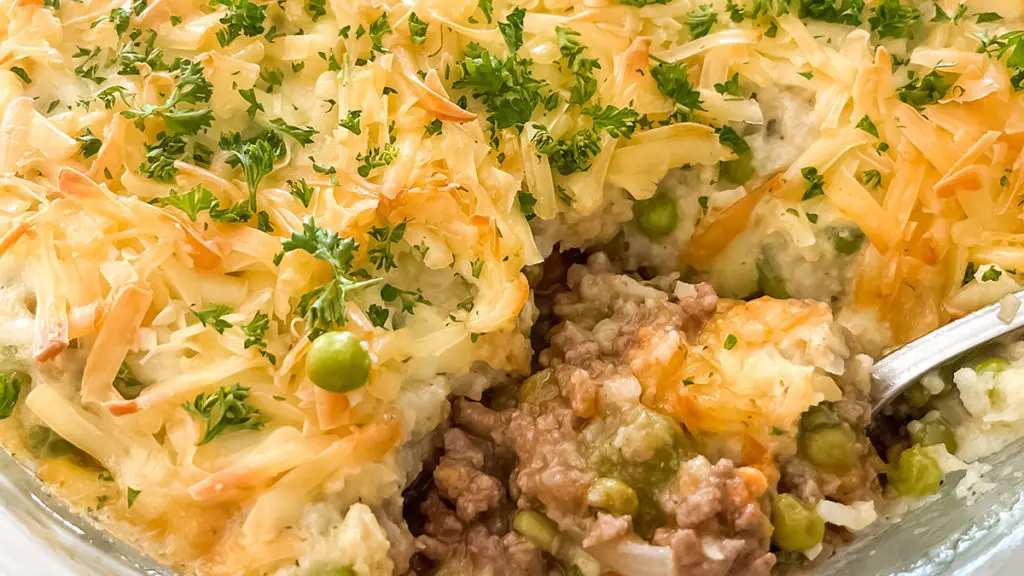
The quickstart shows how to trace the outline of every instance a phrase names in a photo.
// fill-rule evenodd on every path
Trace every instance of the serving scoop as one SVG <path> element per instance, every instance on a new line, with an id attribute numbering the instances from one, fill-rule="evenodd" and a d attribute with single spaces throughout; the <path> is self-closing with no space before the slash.
<path id="1" fill-rule="evenodd" d="M 992 341 L 1024 326 L 1024 290 L 1013 294 L 1022 304 L 1008 323 L 997 317 L 1003 304 L 998 302 L 969 314 L 907 344 L 876 362 L 871 371 L 872 380 L 871 395 L 873 406 L 873 414 L 897 397 L 929 371 L 944 364 L 969 351 Z"/>

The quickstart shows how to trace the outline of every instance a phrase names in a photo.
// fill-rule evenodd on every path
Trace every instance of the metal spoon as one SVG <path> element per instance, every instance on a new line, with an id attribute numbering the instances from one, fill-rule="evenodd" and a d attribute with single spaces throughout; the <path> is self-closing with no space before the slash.
<path id="1" fill-rule="evenodd" d="M 904 346 L 875 363 L 872 369 L 872 382 L 871 395 L 874 413 L 898 396 L 929 371 L 954 359 L 962 354 L 1024 326 L 1024 290 L 1013 295 L 1023 304 L 1009 322 L 1004 322 L 997 317 L 1001 307 L 999 303 L 985 307 L 946 325 Z"/>

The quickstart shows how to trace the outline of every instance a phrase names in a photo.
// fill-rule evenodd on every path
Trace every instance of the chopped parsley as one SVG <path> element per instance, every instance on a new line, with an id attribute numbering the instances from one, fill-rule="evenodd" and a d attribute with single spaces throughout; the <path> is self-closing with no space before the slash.
<path id="1" fill-rule="evenodd" d="M 326 5 L 326 0 L 306 0 L 304 7 L 305 12 L 310 16 L 313 22 L 315 22 L 320 18 L 327 14 Z"/>
<path id="2" fill-rule="evenodd" d="M 471 264 L 471 273 L 474 278 L 479 278 L 482 273 L 484 266 L 484 259 L 474 259 Z"/>
<path id="3" fill-rule="evenodd" d="M 824 180 L 823 176 L 819 174 L 817 169 L 813 167 L 806 167 L 801 169 L 801 175 L 808 184 L 808 187 L 802 196 L 801 200 L 808 200 L 823 195 L 825 190 L 823 188 Z"/>
<path id="4" fill-rule="evenodd" d="M 23 83 L 27 84 L 32 84 L 32 80 L 26 70 L 18 66 L 10 67 L 10 71 L 20 78 Z"/>
<path id="5" fill-rule="evenodd" d="M 305 294 L 301 297 L 296 309 L 298 314 L 306 319 L 311 341 L 321 334 L 345 323 L 345 300 L 349 292 L 377 283 L 381 279 L 371 278 L 363 270 L 353 270 L 352 264 L 358 245 L 352 238 L 343 238 L 336 232 L 319 227 L 313 218 L 304 220 L 302 233 L 292 233 L 291 237 L 282 240 L 282 253 L 275 259 L 278 263 L 284 254 L 296 250 L 302 250 L 329 264 L 333 272 L 333 278 L 323 285 Z"/>
<path id="6" fill-rule="evenodd" d="M 203 421 L 203 433 L 196 445 L 205 445 L 220 435 L 229 432 L 245 430 L 260 430 L 265 423 L 260 411 L 248 404 L 250 393 L 248 388 L 235 383 L 229 387 L 221 387 L 213 394 L 199 393 L 191 403 L 185 402 L 182 406 L 189 414 Z M 135 500 L 129 495 L 129 501 Z"/>
<path id="7" fill-rule="evenodd" d="M 258 111 L 260 112 L 264 111 L 264 107 L 258 100 L 255 94 L 255 89 L 248 89 L 246 90 L 239 90 L 240 95 L 249 105 L 247 109 L 247 114 L 250 120 L 254 119 Z"/>
<path id="8" fill-rule="evenodd" d="M 300 179 L 296 181 L 290 180 L 287 181 L 291 195 L 302 203 L 303 207 L 308 208 L 312 199 L 314 193 L 314 189 L 308 185 L 304 179 Z"/>
<path id="9" fill-rule="evenodd" d="M 583 110 L 584 115 L 591 116 L 594 130 L 603 131 L 616 138 L 630 138 L 633 134 L 640 118 L 638 113 L 633 109 L 628 107 L 620 108 L 610 105 L 602 107 L 596 104 Z"/>
<path id="10" fill-rule="evenodd" d="M 101 148 L 103 144 L 101 140 L 93 134 L 89 128 L 86 128 L 83 134 L 74 139 L 79 143 L 79 151 L 84 158 L 89 158 L 97 154 Z"/>
<path id="11" fill-rule="evenodd" d="M 127 506 L 130 510 L 134 504 L 136 500 L 141 493 L 141 490 L 137 490 L 127 486 L 126 496 Z"/>
<path id="12" fill-rule="evenodd" d="M 477 6 L 483 14 L 488 24 L 492 23 L 493 15 L 493 0 L 478 0 Z"/>
<path id="13" fill-rule="evenodd" d="M 535 124 L 533 126 L 537 131 L 532 140 L 539 154 L 547 155 L 550 165 L 562 175 L 567 175 L 588 170 L 601 149 L 599 131 L 592 129 L 583 129 L 577 132 L 567 139 L 557 139 L 552 136 L 543 125 Z"/>
<path id="14" fill-rule="evenodd" d="M 266 334 L 269 328 L 269 315 L 257 311 L 252 319 L 249 323 L 240 325 L 246 337 L 244 343 L 244 348 L 256 347 L 264 357 L 268 359 L 271 364 L 276 364 L 276 356 L 267 352 Z"/>
<path id="15" fill-rule="evenodd" d="M 701 106 L 702 102 L 699 92 L 692 87 L 689 81 L 687 67 L 684 62 L 668 62 L 652 57 L 656 61 L 656 65 L 651 68 L 651 75 L 654 79 L 658 89 L 664 95 L 676 103 L 684 117 L 688 117 L 693 111 L 704 110 Z"/>
<path id="16" fill-rule="evenodd" d="M 738 340 L 736 336 L 730 333 L 727 336 L 724 342 L 723 346 L 725 350 L 731 350 L 735 347 L 738 342 Z"/>
<path id="17" fill-rule="evenodd" d="M 966 266 L 964 274 L 962 280 L 961 286 L 965 286 L 974 279 L 978 269 L 976 263 L 969 261 Z"/>
<path id="18" fill-rule="evenodd" d="M 367 250 L 370 262 L 378 270 L 389 271 L 397 267 L 393 250 L 394 245 L 403 240 L 407 225 L 407 221 L 403 221 L 393 226 L 371 227 L 368 234 L 376 243 Z"/>
<path id="19" fill-rule="evenodd" d="M 707 35 L 717 21 L 718 15 L 712 4 L 702 4 L 696 9 L 690 12 L 687 17 L 686 24 L 692 38 L 696 39 Z"/>
<path id="20" fill-rule="evenodd" d="M 938 68 L 934 68 L 923 76 L 912 76 L 907 83 L 897 89 L 897 94 L 900 100 L 918 109 L 928 105 L 936 103 L 944 97 L 956 79 L 951 80 L 947 74 L 939 72 Z"/>
<path id="21" fill-rule="evenodd" d="M 187 192 L 180 192 L 173 190 L 166 196 L 157 198 L 152 201 L 153 204 L 163 207 L 173 207 L 178 209 L 185 213 L 192 222 L 196 221 L 198 214 L 202 211 L 218 206 L 218 201 L 210 191 L 200 184 L 196 186 Z"/>
<path id="22" fill-rule="evenodd" d="M 984 273 L 982 274 L 981 279 L 984 282 L 994 281 L 998 281 L 1001 276 L 1003 272 L 998 268 L 994 266 L 990 266 L 990 267 L 986 269 Z"/>
<path id="23" fill-rule="evenodd" d="M 913 29 L 921 20 L 921 12 L 913 6 L 905 6 L 898 0 L 880 0 L 875 4 L 873 14 L 867 19 L 873 31 L 877 32 L 880 38 L 911 38 Z"/>
<path id="24" fill-rule="evenodd" d="M 426 37 L 429 24 L 419 18 L 415 12 L 411 12 L 410 15 L 408 24 L 410 37 L 413 44 L 416 45 L 423 45 L 426 41 Z"/>
<path id="25" fill-rule="evenodd" d="M 213 118 L 213 112 L 207 108 L 180 108 L 184 104 L 196 105 L 209 102 L 213 91 L 212 85 L 203 74 L 203 67 L 198 61 L 180 60 L 177 64 L 177 74 L 174 80 L 174 88 L 163 105 L 146 105 L 141 108 L 128 110 L 121 113 L 126 118 L 133 119 L 135 124 L 140 130 L 144 130 L 145 121 L 152 117 L 158 117 L 164 120 L 168 135 L 187 134 L 195 134 L 211 125 Z"/>
<path id="26" fill-rule="evenodd" d="M 864 115 L 856 124 L 856 128 L 862 130 L 875 137 L 878 138 L 879 134 L 876 126 L 868 115 Z"/>
<path id="27" fill-rule="evenodd" d="M 339 126 L 344 128 L 356 135 L 361 135 L 361 120 L 362 110 L 357 109 L 348 111 L 345 117 L 339 119 Z"/>
<path id="28" fill-rule="evenodd" d="M 863 172 L 862 181 L 865 185 L 874 189 L 879 188 L 882 182 L 882 177 L 880 171 L 876 169 L 868 170 Z"/>
<path id="29" fill-rule="evenodd" d="M 859 26 L 862 22 L 862 13 L 865 5 L 864 0 L 799 0 L 799 7 L 798 14 L 800 18 L 808 18 L 827 22 L 852 26 Z"/>
<path id="30" fill-rule="evenodd" d="M 274 118 L 269 121 L 270 126 L 274 129 L 293 138 L 302 145 L 308 145 L 313 142 L 313 138 L 318 132 L 314 128 L 307 126 L 297 126 L 291 125 L 280 118 Z"/>
<path id="31" fill-rule="evenodd" d="M 250 0 L 211 0 L 211 6 L 223 5 L 228 9 L 227 14 L 218 21 L 225 26 L 216 32 L 216 38 L 222 47 L 227 46 L 241 35 L 252 37 L 261 35 L 265 32 L 264 25 L 267 6 L 255 3 Z"/>
<path id="32" fill-rule="evenodd" d="M 725 95 L 739 97 L 741 96 L 739 84 L 739 74 L 736 73 L 724 83 L 716 83 L 713 87 L 717 93 Z"/>
<path id="33" fill-rule="evenodd" d="M 368 148 L 366 152 L 357 154 L 356 160 L 362 163 L 357 169 L 358 174 L 365 178 L 369 177 L 375 169 L 388 166 L 397 158 L 398 152 L 397 148 L 391 143 L 386 143 L 383 147 L 379 146 L 372 146 Z"/>
<path id="34" fill-rule="evenodd" d="M 521 8 L 515 8 L 507 17 L 506 21 L 498 22 L 498 27 L 506 45 L 512 53 L 517 52 L 523 43 L 523 34 L 525 17 L 526 11 Z"/>
<path id="35" fill-rule="evenodd" d="M 488 119 L 493 129 L 521 128 L 531 117 L 533 112 L 542 99 L 541 92 L 546 85 L 544 81 L 534 78 L 530 69 L 531 61 L 512 54 L 502 59 L 475 42 L 469 44 L 459 65 L 462 77 L 452 85 L 457 89 L 468 89 L 472 95 L 483 103 L 489 115 Z"/>
<path id="36" fill-rule="evenodd" d="M 530 221 L 537 216 L 534 210 L 537 200 L 532 194 L 523 191 L 519 191 L 516 197 L 520 211 L 521 211 L 527 221 Z"/>
<path id="37" fill-rule="evenodd" d="M 273 93 L 276 87 L 280 86 L 283 82 L 284 78 L 284 72 L 278 69 L 266 67 L 261 67 L 259 77 L 266 85 L 265 92 L 269 93 Z"/>
<path id="38" fill-rule="evenodd" d="M 390 311 L 388 308 L 380 306 L 376 304 L 370 304 L 367 311 L 367 315 L 373 325 L 377 327 L 385 327 L 387 320 L 390 315 Z"/>
<path id="39" fill-rule="evenodd" d="M 593 71 L 600 68 L 600 62 L 595 58 L 589 58 L 583 57 L 585 46 L 576 39 L 580 34 L 570 28 L 556 27 L 556 39 L 561 55 L 566 67 L 571 73 L 573 77 L 573 84 L 571 89 L 569 103 L 573 105 L 583 105 L 593 97 L 597 90 L 597 82 Z"/>
<path id="40" fill-rule="evenodd" d="M 952 19 L 945 12 L 939 4 L 938 2 L 933 2 L 935 11 L 935 14 L 931 21 L 934 22 L 947 22 L 958 23 L 965 14 L 968 8 L 966 4 L 959 4 L 955 13 Z"/>
<path id="41" fill-rule="evenodd" d="M 371 52 L 374 54 L 385 54 L 389 52 L 383 45 L 383 41 L 385 36 L 393 33 L 388 20 L 387 13 L 382 13 L 379 17 L 370 23 L 368 30 L 368 35 L 371 41 Z"/>
<path id="42" fill-rule="evenodd" d="M 153 144 L 145 144 L 146 155 L 138 171 L 151 179 L 161 182 L 169 183 L 173 181 L 178 172 L 173 163 L 184 156 L 186 152 L 186 143 L 181 136 L 170 136 L 162 132 L 157 135 L 157 142 Z"/>
<path id="43" fill-rule="evenodd" d="M 976 18 L 975 22 L 979 24 L 985 23 L 998 22 L 1003 20 L 1002 16 L 995 12 L 984 12 L 976 14 Z"/>
<path id="44" fill-rule="evenodd" d="M 398 288 L 390 284 L 385 284 L 381 287 L 380 294 L 382 300 L 389 303 L 397 300 L 400 304 L 402 313 L 413 314 L 415 306 L 419 304 L 431 305 L 430 301 L 426 300 L 419 290 L 411 291 Z"/>
<path id="45" fill-rule="evenodd" d="M 223 319 L 224 315 L 229 314 L 232 310 L 230 306 L 226 305 L 215 305 L 214 308 L 204 311 L 198 311 L 190 309 L 194 316 L 201 322 L 204 327 L 211 327 L 220 334 L 223 334 L 225 330 L 231 328 L 232 324 Z"/>
<path id="46" fill-rule="evenodd" d="M 1024 90 L 1024 30 L 1016 30 L 994 37 L 989 37 L 983 34 L 978 36 L 982 45 L 978 48 L 979 52 L 985 53 L 998 60 L 1006 56 L 1005 64 L 1010 74 L 1010 80 L 1014 91 Z"/>
<path id="47" fill-rule="evenodd" d="M 430 137 L 442 133 L 443 125 L 440 119 L 435 118 L 425 126 L 425 136 Z"/>

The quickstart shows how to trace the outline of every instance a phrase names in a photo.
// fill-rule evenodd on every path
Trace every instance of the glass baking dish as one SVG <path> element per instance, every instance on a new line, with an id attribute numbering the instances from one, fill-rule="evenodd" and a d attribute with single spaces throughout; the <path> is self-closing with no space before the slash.
<path id="1" fill-rule="evenodd" d="M 815 574 L 841 574 L 845 576 L 926 576 L 937 575 L 978 576 L 1019 573 L 1013 570 L 1001 571 L 1024 538 L 1024 441 L 1019 441 L 985 460 L 993 469 L 983 477 L 992 487 L 974 499 L 957 498 L 954 488 L 962 472 L 952 475 L 937 498 L 923 506 L 908 512 L 895 522 L 880 522 L 864 533 L 850 546 L 815 570 Z M 174 576 L 174 571 L 143 556 L 129 546 L 110 537 L 44 491 L 41 482 L 6 452 L 0 451 L 0 559 L 0 573 L 36 576 L 81 576 L 97 574 L 105 576 Z"/>

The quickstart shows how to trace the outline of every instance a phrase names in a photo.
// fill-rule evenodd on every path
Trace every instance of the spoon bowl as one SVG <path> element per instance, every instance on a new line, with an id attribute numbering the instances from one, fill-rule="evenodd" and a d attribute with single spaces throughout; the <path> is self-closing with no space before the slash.
<path id="1" fill-rule="evenodd" d="M 902 394 L 926 373 L 974 349 L 984 345 L 1024 326 L 1024 290 L 1011 295 L 1022 304 L 1008 321 L 1000 318 L 1000 312 L 1006 304 L 1001 301 L 971 313 L 907 344 L 876 362 L 871 370 L 872 382 L 871 395 L 874 414 L 894 399 Z"/>

